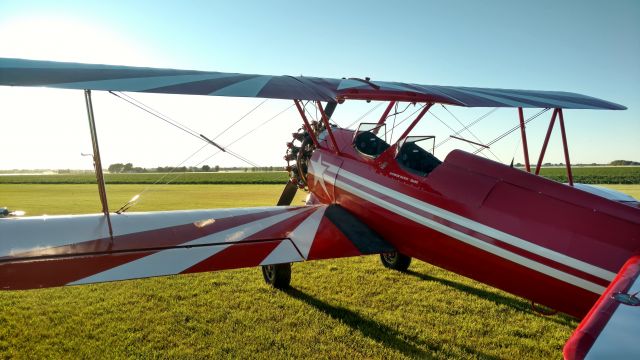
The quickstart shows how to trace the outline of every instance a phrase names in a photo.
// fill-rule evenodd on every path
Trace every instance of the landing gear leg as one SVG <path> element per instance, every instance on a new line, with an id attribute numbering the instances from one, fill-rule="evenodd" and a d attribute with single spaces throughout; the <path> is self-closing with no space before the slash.
<path id="1" fill-rule="evenodd" d="M 266 265 L 262 266 L 262 271 L 265 282 L 275 288 L 280 289 L 284 289 L 289 288 L 290 284 L 291 276 L 291 263 L 282 264 Z"/>
<path id="2" fill-rule="evenodd" d="M 403 272 L 407 271 L 410 265 L 412 258 L 397 252 L 390 252 L 388 253 L 384 253 L 380 254 L 381 261 L 383 265 L 387 268 Z"/>

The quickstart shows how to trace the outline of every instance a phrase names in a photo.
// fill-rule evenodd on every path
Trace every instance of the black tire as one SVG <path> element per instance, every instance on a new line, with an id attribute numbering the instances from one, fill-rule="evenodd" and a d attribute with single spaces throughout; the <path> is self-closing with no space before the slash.
<path id="1" fill-rule="evenodd" d="M 284 289 L 289 288 L 291 279 L 291 263 L 286 263 L 284 264 L 280 264 L 268 265 L 262 266 L 262 272 L 265 282 L 275 288 L 280 289 Z"/>
<path id="2" fill-rule="evenodd" d="M 407 271 L 410 265 L 412 258 L 397 252 L 389 252 L 380 254 L 381 261 L 383 265 L 387 268 L 403 272 Z"/>

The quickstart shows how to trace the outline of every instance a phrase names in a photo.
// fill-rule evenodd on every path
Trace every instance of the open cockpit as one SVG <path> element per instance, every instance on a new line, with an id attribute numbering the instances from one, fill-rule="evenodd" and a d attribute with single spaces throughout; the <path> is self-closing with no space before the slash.
<path id="1" fill-rule="evenodd" d="M 391 146 L 384 139 L 386 136 L 385 125 L 363 123 L 358 127 L 353 140 L 353 145 L 358 152 L 366 156 L 375 158 L 381 154 Z"/>
<path id="2" fill-rule="evenodd" d="M 395 151 L 394 157 L 400 168 L 414 175 L 425 177 L 438 166 L 443 163 L 432 154 L 434 148 L 435 136 L 409 136 L 399 141 L 394 147 Z M 367 158 L 376 158 L 392 146 L 384 139 L 386 138 L 385 125 L 362 123 L 355 133 L 353 139 L 353 147 L 362 155 Z M 427 150 L 430 141 L 431 143 L 431 152 Z"/>
<path id="3" fill-rule="evenodd" d="M 399 145 L 396 160 L 400 166 L 400 167 L 409 172 L 421 176 L 426 176 L 438 166 L 443 163 L 423 147 L 422 143 L 430 141 L 434 142 L 435 138 L 434 136 L 411 136 L 404 139 Z"/>

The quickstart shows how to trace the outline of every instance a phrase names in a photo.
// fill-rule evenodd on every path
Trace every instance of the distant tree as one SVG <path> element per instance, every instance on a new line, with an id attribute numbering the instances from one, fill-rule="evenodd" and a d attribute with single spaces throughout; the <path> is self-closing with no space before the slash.
<path id="1" fill-rule="evenodd" d="M 119 173 L 123 171 L 124 165 L 125 164 L 119 163 L 115 163 L 117 164 L 112 164 L 108 167 L 108 171 L 111 173 Z"/>
<path id="2" fill-rule="evenodd" d="M 636 165 L 640 165 L 640 163 L 632 161 L 624 160 L 615 160 L 611 162 L 610 165 L 617 166 L 621 166 Z"/>
<path id="3" fill-rule="evenodd" d="M 203 165 L 201 169 L 204 172 L 209 172 L 211 169 L 212 168 L 208 165 Z"/>
<path id="4" fill-rule="evenodd" d="M 220 170 L 220 166 L 218 165 L 216 165 L 214 169 L 214 172 L 219 172 Z"/>
<path id="5" fill-rule="evenodd" d="M 122 172 L 128 173 L 129 171 L 130 173 L 133 168 L 133 164 L 132 163 L 128 163 L 123 166 Z"/>

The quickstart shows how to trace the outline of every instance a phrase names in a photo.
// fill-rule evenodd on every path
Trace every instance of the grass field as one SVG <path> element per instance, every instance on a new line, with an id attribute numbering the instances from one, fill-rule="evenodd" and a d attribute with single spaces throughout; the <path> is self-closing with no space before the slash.
<path id="1" fill-rule="evenodd" d="M 293 289 L 285 292 L 274 290 L 264 285 L 258 268 L 51 289 L 0 292 L 0 358 L 287 358 L 392 359 L 414 358 L 457 359 L 538 359 L 561 358 L 562 347 L 578 322 L 561 314 L 545 318 L 532 312 L 528 301 L 416 260 L 407 275 L 384 269 L 375 256 L 293 264 Z M 136 210 L 158 210 L 274 204 L 282 185 L 178 185 L 158 187 L 144 195 Z M 0 185 L 0 203 L 27 210 L 30 214 L 85 213 L 99 211 L 95 185 L 5 185 Z M 111 203 L 123 203 L 141 190 L 139 185 L 110 185 L 108 189 Z M 639 197 L 640 185 L 613 187 Z M 305 195 L 300 191 L 296 203 Z"/>
<path id="2" fill-rule="evenodd" d="M 153 185 L 140 198 L 136 205 L 132 207 L 130 211 L 175 210 L 213 208 L 245 207 L 261 205 L 275 205 L 284 185 Z M 11 209 L 21 209 L 31 216 L 40 215 L 95 213 L 102 211 L 99 200 L 97 186 L 89 184 L 60 185 L 56 184 L 0 184 L 0 206 L 5 206 Z M 106 185 L 110 208 L 113 212 L 123 205 L 135 195 L 140 193 L 148 186 L 141 184 Z M 304 191 L 299 191 L 292 205 L 302 205 L 306 195 Z"/>

